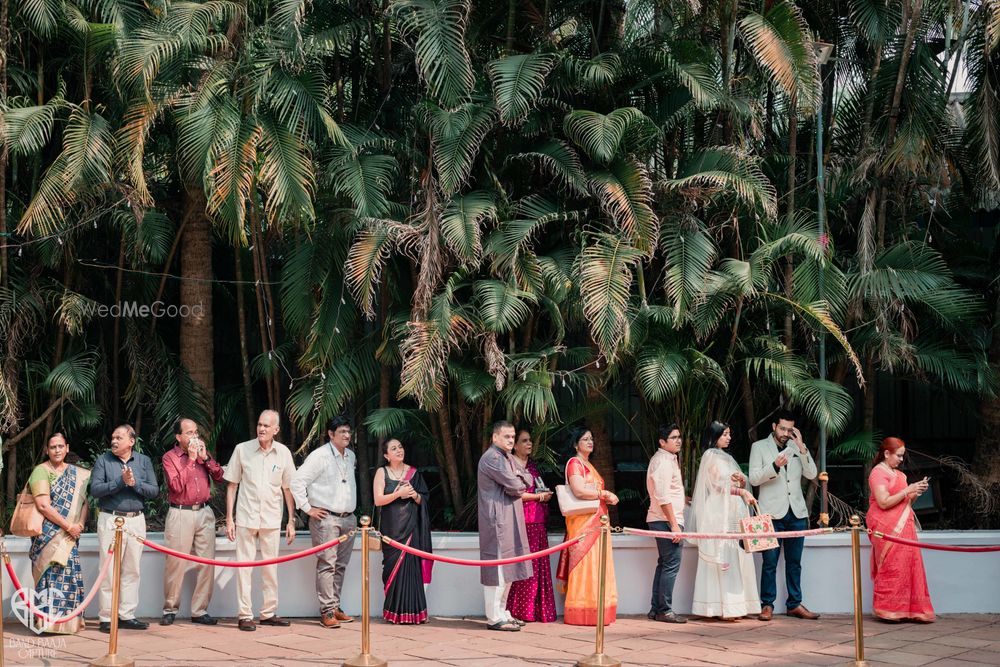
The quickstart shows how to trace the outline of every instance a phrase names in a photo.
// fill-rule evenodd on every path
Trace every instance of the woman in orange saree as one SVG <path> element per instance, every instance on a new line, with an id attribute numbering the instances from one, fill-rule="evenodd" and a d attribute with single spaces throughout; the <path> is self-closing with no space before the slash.
<path id="1" fill-rule="evenodd" d="M 873 613 L 877 618 L 888 621 L 909 620 L 928 623 L 935 620 L 920 549 L 890 542 L 869 533 L 872 545 Z M 905 474 L 898 469 L 905 453 L 905 443 L 900 439 L 891 437 L 884 440 L 875 459 L 875 464 L 869 476 L 870 505 L 867 517 L 867 526 L 870 530 L 915 541 L 917 537 L 912 501 L 928 489 L 927 479 L 908 485 Z"/>
<path id="2" fill-rule="evenodd" d="M 585 427 L 575 427 L 570 431 L 569 441 L 573 454 L 566 464 L 565 473 L 566 484 L 577 498 L 585 500 L 600 500 L 597 513 L 566 517 L 567 530 L 566 541 L 584 534 L 588 536 L 561 553 L 557 570 L 558 590 L 565 593 L 564 622 L 572 625 L 597 626 L 600 567 L 600 516 L 607 514 L 609 505 L 618 504 L 618 496 L 606 490 L 603 478 L 589 461 L 594 448 L 593 434 Z M 617 594 L 610 539 L 606 551 L 607 555 L 604 624 L 609 625 L 616 620 Z"/>

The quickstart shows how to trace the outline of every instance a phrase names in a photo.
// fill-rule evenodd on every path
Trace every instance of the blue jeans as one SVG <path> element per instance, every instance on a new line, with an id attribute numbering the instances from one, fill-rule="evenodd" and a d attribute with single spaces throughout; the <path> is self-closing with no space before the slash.
<path id="1" fill-rule="evenodd" d="M 665 538 L 655 538 L 658 554 L 658 559 L 652 582 L 651 613 L 668 613 L 672 611 L 672 595 L 676 577 L 680 567 L 682 550 L 682 544 Z M 654 521 L 648 523 L 649 529 L 657 531 L 670 531 L 670 524 L 665 521 Z"/>
<path id="2" fill-rule="evenodd" d="M 761 552 L 763 557 L 761 583 L 761 606 L 773 606 L 777 595 L 776 578 L 776 571 L 780 554 L 783 550 L 785 561 L 785 573 L 787 593 L 786 610 L 792 610 L 802 604 L 801 580 L 801 560 L 804 544 L 804 537 L 779 539 L 779 548 Z M 805 530 L 808 526 L 808 517 L 799 519 L 790 509 L 782 519 L 773 518 L 775 532 Z"/>

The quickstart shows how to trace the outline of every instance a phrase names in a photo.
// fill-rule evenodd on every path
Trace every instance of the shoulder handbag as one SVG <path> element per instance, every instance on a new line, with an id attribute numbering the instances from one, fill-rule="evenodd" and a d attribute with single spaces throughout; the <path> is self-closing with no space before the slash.
<path id="1" fill-rule="evenodd" d="M 587 500 L 577 498 L 568 485 L 557 485 L 555 489 L 558 505 L 563 516 L 572 516 L 588 514 L 594 514 L 599 511 L 600 503 L 599 499 Z"/>
<path id="2" fill-rule="evenodd" d="M 38 509 L 26 483 L 21 493 L 17 496 L 15 508 L 12 517 L 10 527 L 10 533 L 19 537 L 35 537 L 41 534 L 44 518 Z"/>

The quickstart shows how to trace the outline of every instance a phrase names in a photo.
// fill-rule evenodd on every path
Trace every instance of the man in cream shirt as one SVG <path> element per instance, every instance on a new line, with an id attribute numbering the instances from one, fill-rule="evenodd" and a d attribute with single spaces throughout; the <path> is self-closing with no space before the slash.
<path id="1" fill-rule="evenodd" d="M 288 520 L 285 530 L 288 545 L 295 539 L 295 517 L 293 500 L 289 487 L 295 464 L 288 448 L 274 439 L 279 431 L 279 414 L 273 410 L 264 410 L 259 417 L 257 427 L 257 438 L 237 445 L 226 468 L 224 478 L 228 483 L 226 501 L 227 539 L 236 542 L 236 557 L 239 562 L 253 560 L 259 547 L 263 559 L 270 559 L 278 556 L 283 497 L 288 511 Z M 287 627 L 291 623 L 277 615 L 278 601 L 277 565 L 261 566 L 263 602 L 260 621 L 262 625 Z M 237 571 L 238 626 L 241 631 L 252 631 L 256 630 L 251 597 L 252 568 L 243 567 Z M 237 487 L 240 492 L 236 503 Z"/>
<path id="2" fill-rule="evenodd" d="M 684 488 L 678 454 L 683 443 L 681 433 L 676 424 L 658 427 L 658 448 L 651 458 L 647 471 L 647 488 L 650 498 L 650 504 L 646 520 L 650 530 L 679 533 L 683 530 L 685 502 Z M 687 623 L 675 613 L 672 606 L 673 589 L 680 565 L 682 546 L 680 538 L 656 538 L 658 553 L 657 565 L 653 576 L 651 606 L 647 615 L 651 620 L 670 623 Z"/>
<path id="3" fill-rule="evenodd" d="M 792 531 L 808 529 L 809 513 L 802 490 L 802 479 L 816 479 L 817 467 L 803 441 L 801 433 L 795 426 L 795 416 L 787 410 L 778 410 L 772 424 L 772 434 L 765 439 L 752 443 L 749 466 L 749 483 L 759 487 L 758 497 L 760 512 L 772 515 L 775 531 Z M 820 616 L 810 611 L 802 604 L 801 579 L 801 559 L 805 538 L 780 539 L 779 548 L 762 552 L 761 601 L 762 609 L 759 620 L 771 621 L 776 594 L 776 571 L 780 554 L 784 551 L 787 594 L 786 615 L 815 621 Z"/>
<path id="4" fill-rule="evenodd" d="M 348 448 L 352 435 L 351 423 L 344 417 L 336 417 L 330 420 L 327 429 L 328 441 L 310 453 L 303 464 L 292 477 L 291 490 L 297 506 L 308 515 L 311 538 L 314 546 L 328 542 L 354 530 L 358 524 L 354 511 L 357 505 L 356 460 L 354 452 Z M 341 593 L 344 577 L 354 546 L 354 539 L 348 539 L 337 546 L 328 548 L 317 555 L 316 576 L 316 587 L 321 616 L 321 624 L 328 628 L 335 628 L 354 619 L 341 610 Z"/>

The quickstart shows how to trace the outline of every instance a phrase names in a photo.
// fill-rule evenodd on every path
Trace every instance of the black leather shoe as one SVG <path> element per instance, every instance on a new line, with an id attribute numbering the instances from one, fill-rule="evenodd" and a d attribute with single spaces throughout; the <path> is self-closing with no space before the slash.
<path id="1" fill-rule="evenodd" d="M 159 623 L 162 626 L 167 626 L 172 625 L 175 619 L 176 613 L 164 613 Z"/>
<path id="2" fill-rule="evenodd" d="M 290 626 L 290 621 L 276 615 L 266 618 L 261 618 L 259 622 L 260 625 L 283 627 L 287 627 Z"/>
<path id="3" fill-rule="evenodd" d="M 682 617 L 678 616 L 672 611 L 671 612 L 656 614 L 653 620 L 660 622 L 679 624 L 683 624 L 688 621 Z"/>
<path id="4" fill-rule="evenodd" d="M 219 621 L 206 613 L 204 615 L 191 618 L 191 622 L 197 624 L 212 625 L 216 625 Z"/>
<path id="5" fill-rule="evenodd" d="M 103 633 L 110 634 L 110 622 L 103 622 L 103 621 L 99 623 L 99 631 Z"/>
<path id="6" fill-rule="evenodd" d="M 148 624 L 137 619 L 119 619 L 118 624 L 118 629 L 141 630 L 145 630 L 148 628 Z"/>
<path id="7" fill-rule="evenodd" d="M 657 614 L 657 612 L 650 610 L 647 614 L 647 618 L 650 620 L 655 620 L 655 618 Z"/>

